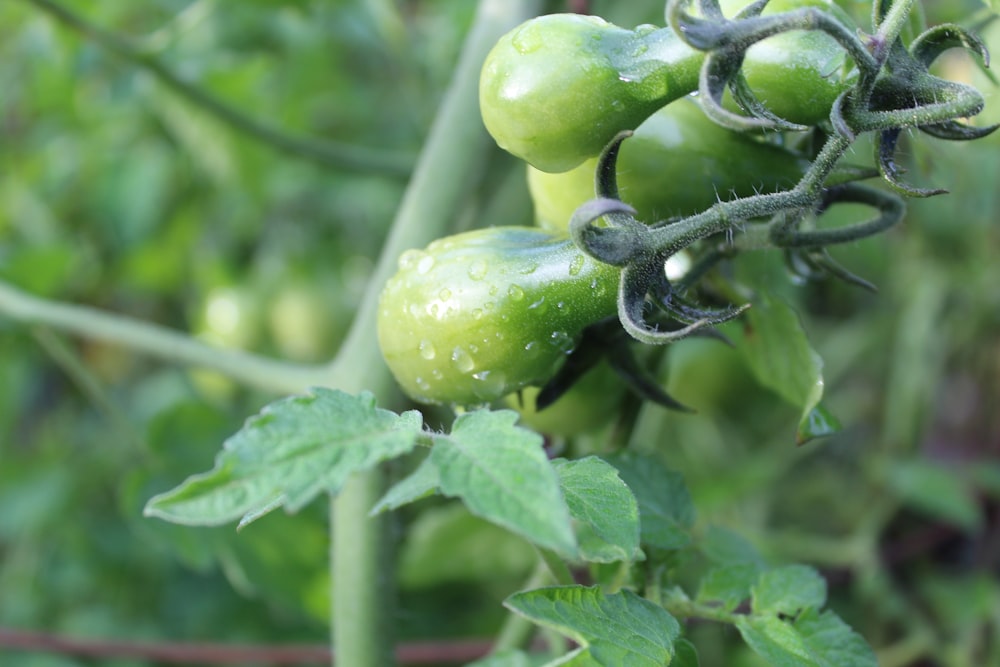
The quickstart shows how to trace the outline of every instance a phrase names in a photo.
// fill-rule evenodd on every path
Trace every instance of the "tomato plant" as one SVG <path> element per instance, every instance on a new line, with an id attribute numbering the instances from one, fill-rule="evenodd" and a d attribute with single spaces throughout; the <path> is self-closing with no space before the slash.
<path id="1" fill-rule="evenodd" d="M 82 14 L 53 0 L 23 0 L 0 7 L 0 80 L 28 81 L 0 102 L 11 165 L 0 192 L 0 335 L 0 375 L 12 390 L 0 396 L 0 482 L 12 513 L 0 522 L 1 625 L 113 629 L 175 638 L 233 627 L 266 639 L 322 639 L 327 621 L 338 665 L 393 665 L 393 631 L 427 641 L 496 631 L 496 641 L 462 656 L 477 666 L 739 664 L 751 653 L 768 663 L 899 667 L 917 660 L 952 667 L 1000 662 L 990 555 L 999 465 L 973 441 L 990 442 L 996 311 L 995 144 L 937 144 L 985 138 L 986 43 L 969 25 L 987 26 L 978 13 L 936 20 L 913 0 L 878 0 L 861 26 L 827 0 L 606 2 L 607 18 L 557 14 L 537 18 L 534 0 L 479 0 L 474 14 L 462 3 L 248 3 L 218 12 L 213 2 L 194 2 L 182 12 L 111 1 Z M 226 378 L 228 390 L 211 404 L 166 362 Z M 164 323 L 218 331 L 209 339 L 108 311 L 127 310 Z M 123 347 L 156 357 L 160 363 L 106 365 Z M 85 564 L 61 555 L 68 543 L 93 552 Z M 974 56 L 940 66 L 939 56 L 958 47 Z M 957 178 L 935 164 L 976 164 Z M 113 580 L 125 604 L 99 595 Z M 201 532 L 201 527 L 237 523 L 246 530 Z M 51 583 L 63 599 L 36 602 Z M 117 587 L 125 569 L 147 574 Z M 129 39 L 100 24 L 144 32 Z"/>

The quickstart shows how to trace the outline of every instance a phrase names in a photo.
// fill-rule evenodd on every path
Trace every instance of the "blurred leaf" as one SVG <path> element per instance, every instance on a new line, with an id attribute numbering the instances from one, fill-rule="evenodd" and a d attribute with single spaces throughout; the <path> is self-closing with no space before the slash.
<path id="1" fill-rule="evenodd" d="M 463 505 L 454 502 L 444 506 L 426 509 L 410 524 L 400 550 L 399 567 L 399 582 L 405 588 L 425 588 L 445 583 L 514 581 L 527 575 L 537 561 L 537 552 L 530 544 L 510 532 L 483 519 L 471 515 Z"/>
<path id="2" fill-rule="evenodd" d="M 176 489 L 151 498 L 144 514 L 187 525 L 218 525 L 238 518 L 243 525 L 282 505 L 294 513 L 320 493 L 336 493 L 353 472 L 371 468 L 379 462 L 405 453 L 413 448 L 423 421 L 418 412 L 409 412 L 399 415 L 376 408 L 373 395 L 366 393 L 356 397 L 337 391 L 316 388 L 311 395 L 287 398 L 266 406 L 259 415 L 248 420 L 242 430 L 226 441 L 212 471 L 191 477 Z"/>
<path id="3" fill-rule="evenodd" d="M 981 526 L 983 519 L 981 510 L 967 482 L 958 471 L 922 460 L 897 461 L 887 472 L 888 485 L 901 501 L 913 509 L 972 533 Z"/>
<path id="4" fill-rule="evenodd" d="M 567 586 L 538 589 L 514 594 L 505 601 L 506 606 L 538 624 L 564 634 L 588 649 L 591 656 L 598 665 L 628 665 L 632 667 L 660 667 L 671 662 L 674 651 L 674 644 L 680 633 L 679 623 L 663 608 L 626 590 L 608 596 L 595 587 Z"/>
<path id="5" fill-rule="evenodd" d="M 762 572 L 751 590 L 752 598 L 752 610 L 754 614 L 777 614 L 793 616 L 804 610 L 822 608 L 826 601 L 827 589 L 826 582 L 815 569 L 804 565 L 789 565 Z"/>
<path id="6" fill-rule="evenodd" d="M 877 667 L 877 661 L 873 651 L 863 638 L 846 625 L 840 618 L 830 611 L 820 613 L 815 610 L 808 610 L 792 623 L 773 616 L 738 616 L 736 625 L 747 644 L 774 667 Z"/>
<path id="7" fill-rule="evenodd" d="M 518 417 L 516 412 L 479 410 L 459 415 L 449 435 L 433 435 L 434 444 L 430 458 L 438 470 L 441 490 L 445 495 L 461 498 L 472 513 L 511 530 L 542 547 L 551 549 L 569 558 L 577 556 L 577 543 L 572 531 L 569 511 L 560 489 L 559 480 L 543 449 L 541 435 L 514 425 Z"/>
<path id="8" fill-rule="evenodd" d="M 617 469 L 621 478 L 637 499 L 641 524 L 641 542 L 654 547 L 669 550 L 682 548 L 690 542 L 689 530 L 694 521 L 694 508 L 687 488 L 681 475 L 667 469 L 654 457 L 628 452 L 607 456 L 607 461 Z"/>
<path id="9" fill-rule="evenodd" d="M 751 301 L 752 306 L 746 313 L 746 323 L 740 336 L 733 342 L 744 355 L 757 380 L 764 386 L 773 390 L 786 401 L 801 411 L 797 440 L 800 444 L 814 437 L 830 434 L 837 429 L 836 422 L 819 404 L 823 394 L 822 360 L 809 343 L 796 312 L 782 300 L 760 289 Z"/>
<path id="10" fill-rule="evenodd" d="M 639 514 L 637 502 L 633 494 L 621 479 L 614 467 L 597 457 L 593 456 L 574 461 L 559 460 L 553 461 L 571 516 L 577 523 L 577 533 L 583 559 L 590 562 L 611 562 L 636 559 L 641 553 L 639 549 Z"/>
<path id="11" fill-rule="evenodd" d="M 719 526 L 710 526 L 706 531 L 700 542 L 699 547 L 708 559 L 714 563 L 722 565 L 731 565 L 750 564 L 761 570 L 764 568 L 764 561 L 758 550 L 744 537 L 735 531 Z"/>

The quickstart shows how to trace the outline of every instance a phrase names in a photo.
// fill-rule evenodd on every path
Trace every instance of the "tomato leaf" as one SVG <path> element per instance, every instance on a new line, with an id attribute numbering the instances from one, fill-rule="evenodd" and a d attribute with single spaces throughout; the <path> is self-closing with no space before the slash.
<path id="1" fill-rule="evenodd" d="M 445 495 L 461 498 L 472 513 L 515 532 L 540 547 L 552 549 L 564 557 L 573 558 L 579 554 L 572 528 L 569 510 L 561 492 L 559 479 L 542 447 L 542 436 L 514 425 L 518 417 L 516 412 L 478 410 L 459 415 L 449 435 L 435 435 L 430 459 L 438 470 L 441 490 Z"/>
<path id="2" fill-rule="evenodd" d="M 793 622 L 783 620 L 777 616 L 738 616 L 736 625 L 745 642 L 759 655 L 769 662 L 773 667 L 878 667 L 875 654 L 865 640 L 842 621 L 837 615 L 830 611 L 821 613 L 809 609 Z"/>
<path id="3" fill-rule="evenodd" d="M 797 314 L 788 304 L 760 289 L 752 300 L 753 306 L 746 313 L 745 326 L 735 342 L 743 354 L 756 378 L 762 385 L 771 389 L 801 412 L 796 441 L 801 444 L 813 438 L 833 433 L 840 428 L 837 422 L 820 404 L 823 393 L 822 360 L 809 343 Z"/>
<path id="4" fill-rule="evenodd" d="M 739 604 L 750 597 L 752 587 L 757 580 L 760 571 L 757 565 L 750 563 L 741 563 L 724 565 L 710 569 L 701 579 L 696 600 L 701 603 L 721 603 L 723 609 L 730 611 L 734 610 Z"/>
<path id="5" fill-rule="evenodd" d="M 569 637 L 588 649 L 591 658 L 599 665 L 621 665 L 658 667 L 670 663 L 674 653 L 674 644 L 680 633 L 679 623 L 663 608 L 626 590 L 610 595 L 605 594 L 597 587 L 567 586 L 538 589 L 514 594 L 504 602 L 507 607 L 540 625 L 549 628 Z"/>
<path id="6" fill-rule="evenodd" d="M 642 543 L 658 548 L 670 550 L 682 548 L 690 542 L 689 530 L 694 520 L 694 508 L 687 488 L 681 475 L 664 467 L 660 461 L 653 457 L 627 452 L 607 457 L 607 461 L 617 469 L 622 480 L 628 485 L 638 502 Z"/>
<path id="7" fill-rule="evenodd" d="M 370 515 L 374 515 L 389 510 L 393 510 L 434 494 L 439 489 L 439 477 L 437 468 L 429 457 L 424 459 L 414 471 L 391 487 L 387 491 L 371 510 Z"/>
<path id="8" fill-rule="evenodd" d="M 670 663 L 670 667 L 699 667 L 700 663 L 697 651 L 694 645 L 690 642 L 684 639 L 678 639 L 674 644 L 675 653 L 673 658 Z"/>
<path id="9" fill-rule="evenodd" d="M 571 516 L 577 523 L 577 534 L 583 559 L 592 562 L 611 562 L 635 559 L 641 555 L 639 547 L 639 509 L 635 497 L 619 476 L 615 468 L 598 457 L 592 456 L 577 461 L 553 460 Z"/>
<path id="10" fill-rule="evenodd" d="M 751 590 L 752 598 L 752 609 L 754 614 L 780 614 L 792 616 L 804 609 L 820 609 L 826 603 L 827 589 L 826 582 L 815 569 L 804 565 L 789 565 L 762 572 Z"/>
<path id="11" fill-rule="evenodd" d="M 257 415 L 248 419 L 243 428 L 225 442 L 212 471 L 192 476 L 175 489 L 156 496 L 147 503 L 144 513 L 176 523 L 191 525 L 217 525 L 239 519 L 241 526 L 279 507 L 291 512 L 299 510 L 321 492 L 336 494 L 352 473 L 372 468 L 381 461 L 405 454 L 415 446 L 422 424 L 420 413 L 413 411 L 399 415 L 376 407 L 374 397 L 368 392 L 355 396 L 327 389 L 313 389 L 309 395 L 289 397 L 268 405 Z"/>

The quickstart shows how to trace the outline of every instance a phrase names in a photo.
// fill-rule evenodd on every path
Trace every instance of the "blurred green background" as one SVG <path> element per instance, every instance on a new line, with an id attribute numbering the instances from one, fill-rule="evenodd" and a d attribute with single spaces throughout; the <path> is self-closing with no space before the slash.
<path id="1" fill-rule="evenodd" d="M 712 342 L 684 341 L 670 351 L 668 388 L 700 414 L 647 413 L 648 443 L 687 478 L 703 525 L 730 527 L 776 561 L 815 562 L 830 578 L 834 607 L 875 645 L 888 665 L 983 665 L 1000 656 L 1000 242 L 1000 136 L 962 145 L 916 135 L 902 147 L 912 181 L 947 187 L 951 195 L 912 202 L 905 224 L 880 237 L 837 250 L 840 262 L 882 287 L 877 296 L 832 283 L 790 287 L 788 297 L 800 303 L 806 331 L 825 361 L 827 404 L 846 426 L 838 436 L 793 449 L 795 412 L 755 382 L 734 352 Z M 335 354 L 406 183 L 399 175 L 333 169 L 287 155 L 242 134 L 25 0 L 0 3 L 0 278 L 39 296 L 103 308 L 194 333 L 210 342 L 299 361 L 321 361 Z M 91 637 L 171 641 L 326 642 L 328 613 L 326 508 L 316 506 L 297 516 L 271 515 L 244 530 L 184 528 L 141 518 L 144 501 L 210 465 L 222 441 L 272 397 L 245 389 L 213 373 L 178 369 L 123 350 L 22 325 L 0 317 L 0 627 Z M 472 0 L 65 1 L 65 6 L 121 36 L 189 81 L 251 116 L 290 132 L 381 149 L 408 161 L 417 155 L 476 7 Z M 402 516 L 398 626 L 404 640 L 489 636 L 503 617 L 500 602 L 530 571 L 535 555 L 526 545 L 448 504 L 420 507 Z M 466 227 L 516 212 L 509 224 L 528 224 L 520 167 L 498 156 L 481 199 L 492 218 L 471 212 Z M 705 665 L 758 664 L 733 652 L 734 632 L 700 625 L 692 630 Z M 990 99 L 980 122 L 1000 122 L 1000 95 L 969 57 L 955 52 L 939 64 L 949 78 L 975 81 Z M 592 2 L 592 11 L 625 25 L 662 20 L 662 1 L 619 3 Z M 126 660 L 93 662 L 0 649 L 0 665 L 147 664 Z M 939 2 L 928 7 L 930 21 L 959 20 L 981 5 Z M 983 31 L 1000 54 L 1000 26 Z"/>

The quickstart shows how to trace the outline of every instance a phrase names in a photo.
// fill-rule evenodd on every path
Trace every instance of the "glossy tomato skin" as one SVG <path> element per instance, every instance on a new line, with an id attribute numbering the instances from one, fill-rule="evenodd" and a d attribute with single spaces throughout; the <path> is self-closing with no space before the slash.
<path id="1" fill-rule="evenodd" d="M 765 107 L 778 116 L 794 123 L 813 125 L 827 120 L 832 106 L 839 95 L 856 80 L 857 73 L 843 48 L 828 34 L 818 31 L 791 31 L 770 37 L 750 47 L 744 60 L 742 71 L 750 87 Z M 816 7 L 836 16 L 847 26 L 854 27 L 852 19 L 833 0 L 771 0 L 762 13 L 768 15 L 806 7 Z M 731 16 L 749 4 L 748 0 L 721 0 L 720 5 L 727 16 Z"/>
<path id="2" fill-rule="evenodd" d="M 480 80 L 480 108 L 486 128 L 501 147 L 545 172 L 564 172 L 597 155 L 618 132 L 636 128 L 656 110 L 698 88 L 698 73 L 706 55 L 688 46 L 671 29 L 643 26 L 631 31 L 594 17 L 555 13 L 530 20 L 502 37 L 487 57 Z M 769 38 L 749 48 L 742 69 L 757 97 L 775 114 L 796 123 L 813 124 L 826 120 L 838 95 L 854 82 L 855 72 L 843 49 L 828 34 L 798 30 Z M 836 14 L 851 26 L 849 17 L 829 0 L 785 0 L 769 4 L 766 13 L 814 5 Z M 747 4 L 745 0 L 725 0 L 722 7 L 729 17 Z"/>
<path id="3" fill-rule="evenodd" d="M 403 390 L 416 401 L 470 406 L 487 403 L 530 385 L 540 385 L 547 381 L 574 347 L 584 326 L 616 314 L 616 296 L 620 270 L 585 257 L 568 238 L 531 227 L 495 227 L 471 231 L 436 241 L 422 251 L 409 251 L 401 258 L 399 271 L 385 286 L 379 303 L 378 336 L 384 359 Z"/>
<path id="4" fill-rule="evenodd" d="M 718 201 L 789 188 L 795 185 L 809 166 L 809 162 L 794 152 L 752 136 L 726 129 L 707 118 L 693 99 L 683 99 L 665 107 L 649 117 L 621 147 L 616 165 L 620 198 L 637 210 L 639 220 L 650 223 L 676 216 L 690 215 L 706 209 Z M 594 176 L 596 157 L 567 172 L 557 174 L 545 173 L 528 165 L 528 184 L 535 207 L 537 224 L 546 229 L 565 232 L 571 215 L 579 205 L 595 196 Z"/>
<path id="5" fill-rule="evenodd" d="M 546 171 L 563 172 L 596 155 L 619 130 L 633 128 L 662 105 L 695 89 L 702 55 L 682 42 L 676 35 L 649 27 L 629 31 L 596 17 L 571 14 L 551 14 L 532 19 L 502 37 L 486 58 L 480 81 L 480 109 L 487 129 L 502 148 Z"/>

